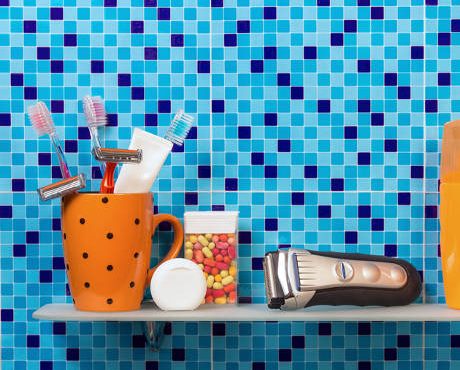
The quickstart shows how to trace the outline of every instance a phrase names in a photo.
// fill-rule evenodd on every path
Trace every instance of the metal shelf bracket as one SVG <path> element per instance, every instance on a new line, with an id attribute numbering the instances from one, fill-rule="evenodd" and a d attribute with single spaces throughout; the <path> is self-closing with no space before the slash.
<path id="1" fill-rule="evenodd" d="M 142 323 L 144 336 L 147 344 L 151 351 L 158 352 L 161 348 L 162 343 L 164 338 L 164 334 L 165 322 L 163 321 L 146 321 Z"/>

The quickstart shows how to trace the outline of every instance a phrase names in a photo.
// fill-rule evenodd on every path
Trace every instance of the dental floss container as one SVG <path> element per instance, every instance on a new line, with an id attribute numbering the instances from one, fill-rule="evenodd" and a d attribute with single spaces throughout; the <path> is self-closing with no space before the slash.
<path id="1" fill-rule="evenodd" d="M 205 296 L 207 286 L 205 278 L 201 269 L 196 264 L 189 260 L 182 258 L 175 258 L 162 263 L 156 270 L 151 280 L 150 288 L 152 297 L 157 306 L 161 309 L 166 311 L 181 310 L 194 310 L 201 304 Z"/>

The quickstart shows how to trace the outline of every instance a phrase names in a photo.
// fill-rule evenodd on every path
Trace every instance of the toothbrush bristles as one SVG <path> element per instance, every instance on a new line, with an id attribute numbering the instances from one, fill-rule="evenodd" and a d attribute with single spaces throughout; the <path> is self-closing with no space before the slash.
<path id="1" fill-rule="evenodd" d="M 98 95 L 93 97 L 88 95 L 83 98 L 83 107 L 86 119 L 88 126 L 92 127 L 97 126 L 102 126 L 107 124 L 107 117 L 103 101 Z"/>
<path id="2" fill-rule="evenodd" d="M 195 118 L 187 114 L 183 110 L 179 110 L 176 114 L 168 130 L 165 135 L 165 139 L 166 139 L 177 145 L 181 146 L 188 134 L 192 126 Z"/>
<path id="3" fill-rule="evenodd" d="M 46 134 L 50 135 L 54 133 L 55 129 L 54 124 L 49 111 L 45 104 L 39 100 L 35 105 L 29 106 L 28 111 L 28 115 L 33 127 L 39 137 Z"/>

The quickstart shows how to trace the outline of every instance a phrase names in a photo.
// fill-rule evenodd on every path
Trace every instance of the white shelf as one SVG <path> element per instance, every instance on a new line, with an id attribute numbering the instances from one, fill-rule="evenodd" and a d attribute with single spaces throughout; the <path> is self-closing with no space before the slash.
<path id="1" fill-rule="evenodd" d="M 156 308 L 153 303 L 146 302 L 142 305 L 142 309 L 137 311 L 102 313 L 77 311 L 72 304 L 47 304 L 33 313 L 33 318 L 41 320 L 64 321 L 142 321 L 146 322 L 159 321 L 460 321 L 460 310 L 449 309 L 445 305 L 431 304 L 416 304 L 398 307 L 368 307 L 364 308 L 352 306 L 317 306 L 301 310 L 290 311 L 270 310 L 265 304 L 227 305 L 205 305 L 194 311 L 162 311 Z"/>

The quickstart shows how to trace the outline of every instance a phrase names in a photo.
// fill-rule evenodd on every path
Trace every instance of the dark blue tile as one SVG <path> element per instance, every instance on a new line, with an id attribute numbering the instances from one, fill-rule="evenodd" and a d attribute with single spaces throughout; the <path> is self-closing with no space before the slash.
<path id="1" fill-rule="evenodd" d="M 26 255 L 26 246 L 23 244 L 17 244 L 13 245 L 13 256 L 16 257 L 25 257 Z"/>
<path id="2" fill-rule="evenodd" d="M 297 335 L 291 337 L 291 344 L 292 348 L 305 348 L 305 338 L 306 337 Z"/>
<path id="3" fill-rule="evenodd" d="M 23 179 L 12 179 L 12 183 L 11 190 L 14 192 L 21 192 L 25 190 L 25 180 Z"/>
<path id="4" fill-rule="evenodd" d="M 252 270 L 263 270 L 263 258 L 261 257 L 252 257 Z"/>
<path id="5" fill-rule="evenodd" d="M 117 7 L 117 0 L 104 0 L 104 7 Z"/>
<path id="6" fill-rule="evenodd" d="M 51 69 L 51 73 L 63 73 L 64 71 L 64 62 L 61 60 L 55 60 L 50 62 Z"/>
<path id="7" fill-rule="evenodd" d="M 23 23 L 23 29 L 24 33 L 36 33 L 36 21 L 32 20 L 24 20 Z"/>
<path id="8" fill-rule="evenodd" d="M 237 46 L 237 35 L 235 34 L 225 34 L 224 37 L 224 46 L 227 47 L 233 47 Z"/>
<path id="9" fill-rule="evenodd" d="M 344 38 L 342 33 L 332 33 L 330 37 L 330 45 L 333 46 L 343 46 L 344 44 Z"/>
<path id="10" fill-rule="evenodd" d="M 251 139 L 251 127 L 249 126 L 240 126 L 242 127 L 238 127 L 238 138 L 241 139 Z"/>
<path id="11" fill-rule="evenodd" d="M 386 86 L 396 86 L 397 84 L 398 77 L 397 73 L 385 73 L 384 76 L 384 82 Z"/>
<path id="12" fill-rule="evenodd" d="M 396 139 L 385 139 L 384 144 L 384 148 L 385 152 L 397 152 L 398 150 L 398 143 Z"/>
<path id="13" fill-rule="evenodd" d="M 0 206 L 0 218 L 12 218 L 13 212 L 12 210 L 12 206 Z"/>
<path id="14" fill-rule="evenodd" d="M 371 116 L 371 125 L 374 126 L 383 126 L 384 124 L 384 113 L 372 113 Z"/>
<path id="15" fill-rule="evenodd" d="M 277 122 L 278 115 L 277 117 L 277 113 L 265 113 L 264 116 L 264 125 L 267 126 L 277 126 L 278 120 Z"/>
<path id="16" fill-rule="evenodd" d="M 397 352 L 396 348 L 385 348 L 384 351 L 384 360 L 387 361 L 396 361 L 397 359 Z"/>
<path id="17" fill-rule="evenodd" d="M 246 244 L 250 244 L 252 241 L 252 235 L 251 231 L 239 231 L 238 235 L 238 239 L 239 243 Z"/>
<path id="18" fill-rule="evenodd" d="M 184 45 L 184 35 L 182 34 L 172 34 L 171 37 L 171 47 L 183 47 Z"/>
<path id="19" fill-rule="evenodd" d="M 304 178 L 317 178 L 317 166 L 304 166 Z"/>
<path id="20" fill-rule="evenodd" d="M 11 73 L 10 78 L 10 82 L 12 86 L 23 86 L 24 84 L 24 77 L 23 73 Z"/>
<path id="21" fill-rule="evenodd" d="M 384 219 L 381 218 L 371 219 L 371 227 L 372 231 L 384 231 Z"/>
<path id="22" fill-rule="evenodd" d="M 171 101 L 167 100 L 159 100 L 158 103 L 158 112 L 161 113 L 171 113 Z"/>
<path id="23" fill-rule="evenodd" d="M 331 218 L 331 212 L 332 214 L 331 206 L 329 205 L 319 205 L 318 208 L 318 218 Z"/>
<path id="24" fill-rule="evenodd" d="M 155 47 L 145 47 L 144 50 L 144 59 L 147 60 L 157 60 L 157 48 Z"/>
<path id="25" fill-rule="evenodd" d="M 398 335 L 397 338 L 397 346 L 400 348 L 406 348 L 410 347 L 410 335 Z"/>
<path id="26" fill-rule="evenodd" d="M 277 178 L 277 166 L 273 165 L 266 165 L 264 168 L 264 174 L 265 178 Z"/>
<path id="27" fill-rule="evenodd" d="M 426 100 L 425 103 L 425 112 L 428 113 L 437 113 L 438 111 L 438 101 L 436 100 Z"/>
<path id="28" fill-rule="evenodd" d="M 199 165 L 198 168 L 198 178 L 211 178 L 211 166 L 207 165 Z"/>
<path id="29" fill-rule="evenodd" d="M 77 46 L 77 35 L 75 34 L 65 34 L 64 37 L 64 46 L 69 47 L 73 47 Z"/>
<path id="30" fill-rule="evenodd" d="M 6 309 L 2 308 L 1 311 L 1 321 L 4 322 L 12 322 L 14 319 L 14 313 L 13 309 Z"/>
<path id="31" fill-rule="evenodd" d="M 347 139 L 357 139 L 357 137 L 358 131 L 356 126 L 348 126 L 344 127 L 344 138 Z"/>
<path id="32" fill-rule="evenodd" d="M 250 33 L 250 21 L 248 20 L 241 20 L 237 21 L 237 33 Z"/>
<path id="33" fill-rule="evenodd" d="M 80 357 L 79 349 L 77 348 L 67 348 L 66 353 L 66 357 L 67 361 L 79 361 Z"/>
<path id="34" fill-rule="evenodd" d="M 158 115 L 156 114 L 145 114 L 144 122 L 145 126 L 149 127 L 153 127 L 158 126 Z"/>
<path id="35" fill-rule="evenodd" d="M 277 231 L 278 229 L 278 220 L 273 218 L 267 218 L 269 219 L 265 219 L 265 231 Z"/>
<path id="36" fill-rule="evenodd" d="M 264 153 L 259 153 L 255 152 L 257 153 L 251 153 L 251 164 L 254 165 L 263 165 L 264 163 Z"/>
<path id="37" fill-rule="evenodd" d="M 291 349 L 279 349 L 278 358 L 279 361 L 282 362 L 288 362 L 292 361 L 292 353 Z"/>
<path id="38" fill-rule="evenodd" d="M 358 208 L 358 217 L 361 218 L 370 218 L 371 216 L 371 206 L 367 205 L 359 205 Z"/>
<path id="39" fill-rule="evenodd" d="M 210 62 L 210 61 L 197 61 L 197 73 L 210 73 L 210 67 L 211 69 Z"/>
<path id="40" fill-rule="evenodd" d="M 384 248 L 384 252 L 385 256 L 390 257 L 396 257 L 397 255 L 397 245 L 393 244 L 385 244 Z"/>
<path id="41" fill-rule="evenodd" d="M 305 196 L 303 192 L 295 192 L 291 193 L 291 204 L 294 205 L 304 205 L 305 203 Z"/>
<path id="42" fill-rule="evenodd" d="M 424 57 L 424 47 L 422 46 L 412 46 L 411 49 L 411 58 L 414 59 L 423 59 Z"/>
<path id="43" fill-rule="evenodd" d="M 226 334 L 226 324 L 224 323 L 213 323 L 212 326 L 212 335 L 215 336 L 225 336 Z"/>
<path id="44" fill-rule="evenodd" d="M 317 59 L 317 48 L 314 46 L 305 46 L 304 49 L 304 59 Z"/>
<path id="45" fill-rule="evenodd" d="M 212 112 L 215 113 L 221 113 L 225 112 L 225 104 L 224 100 L 212 100 Z"/>
<path id="46" fill-rule="evenodd" d="M 272 59 L 276 59 L 277 57 L 277 49 L 276 47 L 268 46 L 266 47 L 264 47 L 264 59 L 270 60 Z"/>
<path id="47" fill-rule="evenodd" d="M 145 348 L 146 343 L 144 335 L 133 335 L 132 338 L 132 347 L 135 348 Z"/>
<path id="48" fill-rule="evenodd" d="M 158 8 L 158 20 L 170 20 L 170 8 Z"/>
<path id="49" fill-rule="evenodd" d="M 451 74 L 449 73 L 438 73 L 438 85 L 441 86 L 447 86 L 451 85 Z"/>
<path id="50" fill-rule="evenodd" d="M 345 243 L 348 244 L 357 244 L 358 240 L 358 233 L 355 231 L 346 231 L 345 234 Z"/>
<path id="51" fill-rule="evenodd" d="M 91 73 L 104 73 L 104 61 L 100 60 L 95 60 L 91 61 Z"/>
<path id="52" fill-rule="evenodd" d="M 411 88 L 408 86 L 401 86 L 399 87 L 398 88 L 398 99 L 410 99 L 411 97 Z"/>
<path id="53" fill-rule="evenodd" d="M 264 71 L 264 65 L 263 60 L 252 60 L 251 63 L 251 73 L 263 73 Z"/>
<path id="54" fill-rule="evenodd" d="M 278 152 L 290 152 L 291 150 L 291 141 L 287 139 L 281 139 L 279 140 L 278 141 Z"/>
<path id="55" fill-rule="evenodd" d="M 37 47 L 37 59 L 40 60 L 49 60 L 51 51 L 49 47 Z"/>
<path id="56" fill-rule="evenodd" d="M 36 348 L 40 347 L 40 339 L 39 335 L 27 335 L 26 339 L 28 348 Z"/>
<path id="57" fill-rule="evenodd" d="M 331 191 L 343 191 L 344 189 L 344 179 L 342 178 L 335 178 L 331 179 L 331 187 L 330 185 Z"/>
<path id="58" fill-rule="evenodd" d="M 411 203 L 411 194 L 407 192 L 401 192 L 399 193 L 398 194 L 398 205 L 410 205 Z"/>
<path id="59" fill-rule="evenodd" d="M 186 192 L 185 195 L 185 205 L 197 205 L 198 203 L 198 193 L 194 192 Z"/>
<path id="60" fill-rule="evenodd" d="M 434 205 L 425 205 L 425 218 L 431 218 L 435 219 L 438 218 L 438 206 Z"/>
<path id="61" fill-rule="evenodd" d="M 173 348 L 172 351 L 172 361 L 185 361 L 185 349 L 181 348 Z"/>
<path id="62" fill-rule="evenodd" d="M 234 178 L 226 178 L 225 181 L 225 190 L 230 191 L 237 191 L 238 189 L 238 179 Z"/>
<path id="63" fill-rule="evenodd" d="M 277 82 L 278 86 L 290 86 L 290 73 L 278 73 L 277 76 Z"/>
<path id="64" fill-rule="evenodd" d="M 144 100 L 145 96 L 144 88 L 142 87 L 131 87 L 131 98 L 134 100 Z"/>
<path id="65" fill-rule="evenodd" d="M 384 7 L 372 7 L 371 10 L 371 19 L 377 20 L 384 19 Z"/>
<path id="66" fill-rule="evenodd" d="M 295 86 L 291 87 L 291 99 L 296 100 L 300 100 L 304 99 L 304 88 L 302 87 Z"/>
<path id="67" fill-rule="evenodd" d="M 318 100 L 317 103 L 317 107 L 318 113 L 329 113 L 330 111 L 330 100 Z"/>
<path id="68" fill-rule="evenodd" d="M 371 71 L 371 64 L 370 60 L 358 60 L 357 63 L 357 68 L 359 73 L 367 73 Z"/>
<path id="69" fill-rule="evenodd" d="M 276 19 L 277 17 L 277 11 L 276 7 L 264 7 L 264 19 Z"/>
<path id="70" fill-rule="evenodd" d="M 119 73 L 118 76 L 118 86 L 131 86 L 131 74 L 127 73 Z"/>
<path id="71" fill-rule="evenodd" d="M 331 323 L 318 323 L 318 335 L 323 336 L 330 336 L 332 332 L 331 325 Z"/>
<path id="72" fill-rule="evenodd" d="M 53 20 L 62 20 L 64 19 L 63 14 L 63 8 L 61 7 L 52 7 L 54 8 L 50 8 L 50 19 Z"/>
<path id="73" fill-rule="evenodd" d="M 37 231 L 27 231 L 26 234 L 26 243 L 29 244 L 38 244 L 39 242 L 39 232 Z"/>
<path id="74" fill-rule="evenodd" d="M 370 165 L 370 160 L 371 158 L 370 153 L 366 153 L 365 152 L 361 153 L 358 153 L 358 165 Z"/>
<path id="75" fill-rule="evenodd" d="M 53 334 L 56 335 L 66 335 L 66 323 L 64 322 L 53 322 Z"/>
<path id="76" fill-rule="evenodd" d="M 357 20 L 344 20 L 344 32 L 347 33 L 356 33 L 357 31 Z"/>

